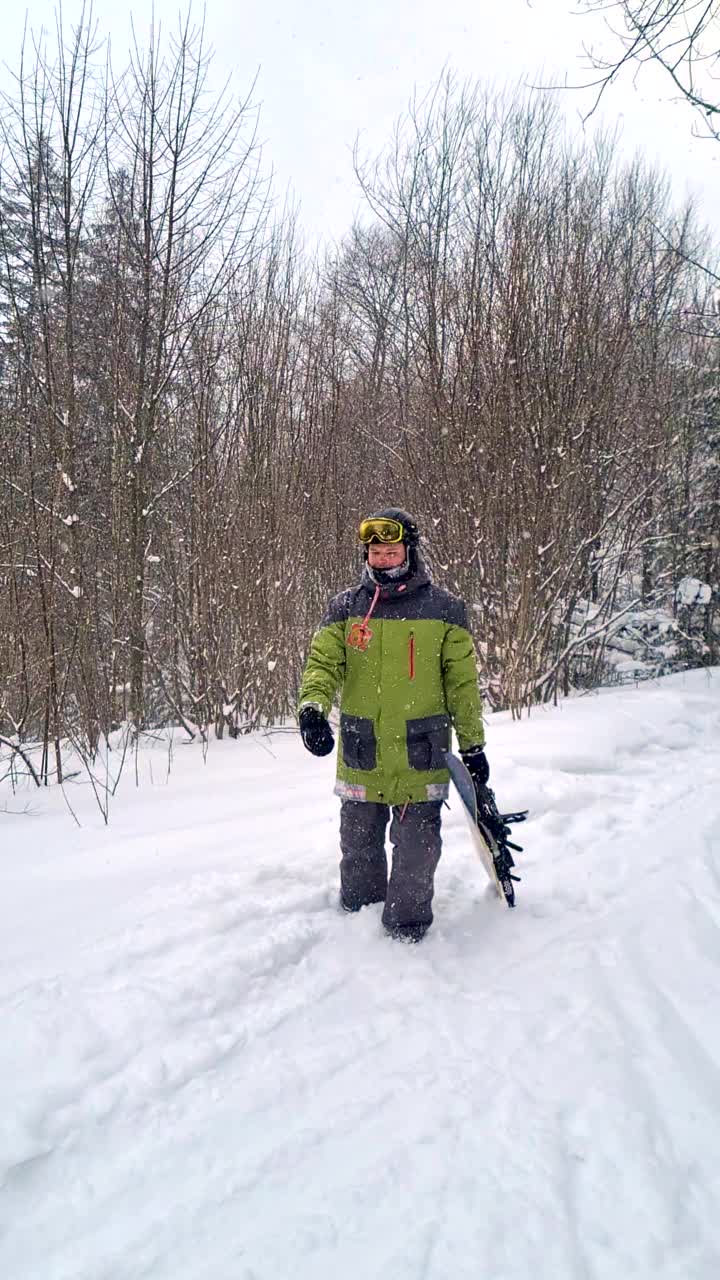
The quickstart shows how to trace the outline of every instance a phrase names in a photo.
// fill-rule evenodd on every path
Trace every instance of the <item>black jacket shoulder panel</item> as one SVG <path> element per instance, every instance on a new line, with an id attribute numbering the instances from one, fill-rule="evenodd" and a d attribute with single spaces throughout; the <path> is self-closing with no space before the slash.
<path id="1" fill-rule="evenodd" d="M 445 590 L 427 582 L 409 596 L 397 595 L 389 600 L 381 600 L 374 614 L 379 618 L 410 620 L 438 620 L 451 625 L 457 625 L 468 629 L 467 611 L 464 602 Z"/>
<path id="2" fill-rule="evenodd" d="M 427 599 L 424 603 L 424 615 L 444 621 L 451 625 L 456 625 L 467 628 L 468 624 L 466 607 L 464 602 L 445 589 L 432 583 L 427 590 Z"/>
<path id="3" fill-rule="evenodd" d="M 469 629 L 467 607 L 463 600 L 444 589 L 433 585 L 430 590 L 436 595 L 438 615 L 450 624 Z"/>
<path id="4" fill-rule="evenodd" d="M 320 625 L 322 627 L 346 621 L 351 614 L 353 598 L 357 593 L 358 588 L 349 588 L 335 595 L 329 602 Z"/>
<path id="5" fill-rule="evenodd" d="M 378 618 L 399 619 L 434 619 L 469 629 L 467 608 L 463 601 L 448 591 L 432 583 L 425 583 L 417 590 L 407 596 L 397 595 L 390 599 L 379 599 L 374 613 Z M 321 623 L 322 627 L 345 621 L 354 616 L 365 616 L 372 597 L 365 582 L 339 593 L 330 600 Z"/>

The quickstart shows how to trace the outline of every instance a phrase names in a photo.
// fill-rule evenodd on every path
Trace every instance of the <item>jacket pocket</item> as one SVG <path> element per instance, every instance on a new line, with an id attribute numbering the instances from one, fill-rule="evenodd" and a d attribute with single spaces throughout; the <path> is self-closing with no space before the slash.
<path id="1" fill-rule="evenodd" d="M 450 747 L 450 724 L 448 715 L 437 715 L 407 721 L 406 726 L 408 759 L 411 768 L 421 771 L 429 771 L 447 768 L 444 754 Z"/>
<path id="2" fill-rule="evenodd" d="M 377 757 L 377 748 L 374 725 L 372 719 L 341 713 L 340 725 L 343 761 L 348 768 L 368 771 L 376 769 Z"/>

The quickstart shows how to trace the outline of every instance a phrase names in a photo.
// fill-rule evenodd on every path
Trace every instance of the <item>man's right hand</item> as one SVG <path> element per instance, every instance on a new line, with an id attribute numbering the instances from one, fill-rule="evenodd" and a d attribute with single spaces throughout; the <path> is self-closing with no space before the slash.
<path id="1" fill-rule="evenodd" d="M 483 746 L 479 745 L 474 745 L 461 752 L 461 758 L 471 776 L 474 786 L 479 797 L 479 789 L 485 786 L 489 779 L 490 770 Z"/>
<path id="2" fill-rule="evenodd" d="M 299 726 L 304 746 L 313 754 L 320 757 L 327 755 L 332 751 L 334 744 L 334 738 L 328 720 L 316 706 L 308 705 L 302 708 L 299 715 Z"/>

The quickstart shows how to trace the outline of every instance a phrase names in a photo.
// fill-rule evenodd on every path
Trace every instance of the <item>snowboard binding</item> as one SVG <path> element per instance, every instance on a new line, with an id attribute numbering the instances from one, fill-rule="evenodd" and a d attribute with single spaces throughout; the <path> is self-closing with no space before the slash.
<path id="1" fill-rule="evenodd" d="M 515 852 L 523 852 L 522 847 L 508 839 L 513 825 L 523 822 L 527 818 L 529 810 L 518 811 L 502 815 L 498 810 L 493 791 L 486 784 L 476 788 L 477 812 L 477 822 L 492 853 L 496 874 L 507 903 L 511 908 L 515 903 L 515 894 L 513 882 L 520 882 L 520 877 L 512 874 L 512 869 L 515 865 L 511 850 Z"/>
<path id="2" fill-rule="evenodd" d="M 511 826 L 526 820 L 529 809 L 501 815 L 498 809 L 493 792 L 487 785 L 474 780 L 464 761 L 449 751 L 445 751 L 445 761 L 452 781 L 459 795 L 466 818 L 472 832 L 475 849 L 494 888 L 507 907 L 515 907 L 514 883 L 520 879 L 511 872 L 515 864 L 511 852 L 522 852 L 522 847 L 510 840 Z"/>

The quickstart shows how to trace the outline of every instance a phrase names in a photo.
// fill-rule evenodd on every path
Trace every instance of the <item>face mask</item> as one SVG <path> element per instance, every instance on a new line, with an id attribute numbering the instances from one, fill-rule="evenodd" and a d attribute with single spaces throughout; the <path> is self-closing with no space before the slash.
<path id="1" fill-rule="evenodd" d="M 402 564 L 388 570 L 374 569 L 368 564 L 368 569 L 369 575 L 374 582 L 379 585 L 384 585 L 390 582 L 400 580 L 409 574 L 409 565 L 407 560 Z"/>

